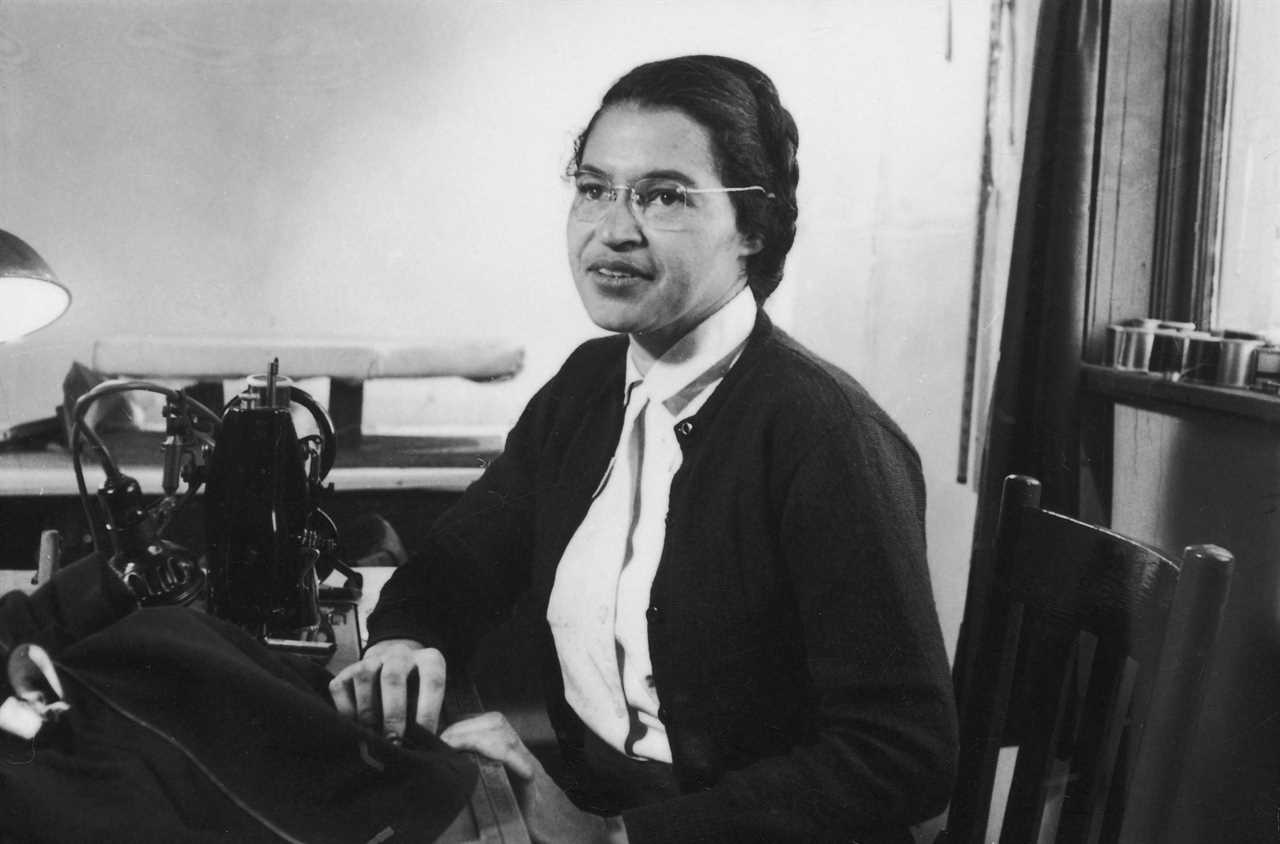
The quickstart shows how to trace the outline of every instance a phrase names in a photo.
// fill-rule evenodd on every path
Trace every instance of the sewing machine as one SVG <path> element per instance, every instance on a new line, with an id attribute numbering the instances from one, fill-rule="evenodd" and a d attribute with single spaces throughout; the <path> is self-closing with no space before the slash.
<path id="1" fill-rule="evenodd" d="M 347 577 L 343 589 L 358 598 L 362 578 L 341 559 L 337 525 L 320 505 L 333 488 L 324 484 L 337 454 L 333 426 L 324 407 L 279 372 L 278 360 L 272 360 L 265 375 L 249 376 L 245 388 L 218 413 L 182 392 L 144 381 L 108 381 L 90 390 L 75 402 L 69 439 L 77 481 L 87 513 L 92 510 L 81 464 L 83 443 L 95 452 L 107 477 L 96 494 L 111 547 L 109 563 L 146 605 L 202 603 L 208 612 L 242 627 L 270 647 L 328 658 L 334 651 L 334 632 L 319 604 L 320 582 L 336 569 Z M 96 401 L 131 389 L 158 392 L 166 398 L 161 498 L 146 504 L 138 481 L 121 471 L 105 443 L 86 421 Z M 200 558 L 164 535 L 176 512 L 189 505 L 202 485 L 206 550 Z M 299 436 L 293 417 L 296 407 L 306 411 L 316 432 Z"/>
<path id="2" fill-rule="evenodd" d="M 344 562 L 337 527 L 323 507 L 334 491 L 326 481 L 336 456 L 334 430 L 323 407 L 281 374 L 274 359 L 264 375 L 249 376 L 245 388 L 218 413 L 182 392 L 144 381 L 110 380 L 90 390 L 75 403 L 70 441 L 75 479 L 88 516 L 96 502 L 109 544 L 109 562 L 145 605 L 202 605 L 205 610 L 245 629 L 270 648 L 304 654 L 324 661 L 333 672 L 359 658 L 363 643 L 362 624 L 392 568 L 365 569 L 372 588 L 365 593 L 363 575 Z M 139 482 L 122 471 L 102 437 L 86 422 L 93 404 L 108 395 L 133 390 L 157 391 L 166 397 L 160 498 L 146 502 Z M 466 840 L 520 842 L 529 840 L 502 765 L 477 758 L 480 774 L 468 813 L 460 816 L 450 831 Z M 176 516 L 199 500 L 204 526 L 205 552 L 198 556 L 166 535 Z M 481 712 L 480 702 L 470 683 L 451 683 L 445 703 L 446 719 Z M 39 563 L 46 576 L 57 567 L 60 554 L 56 530 L 44 532 Z M 95 496 L 89 493 L 81 458 L 86 451 L 96 456 L 105 478 Z M 30 572 L 8 573 L 0 588 L 32 588 L 35 584 Z M 316 431 L 300 434 L 293 414 L 300 407 Z"/>

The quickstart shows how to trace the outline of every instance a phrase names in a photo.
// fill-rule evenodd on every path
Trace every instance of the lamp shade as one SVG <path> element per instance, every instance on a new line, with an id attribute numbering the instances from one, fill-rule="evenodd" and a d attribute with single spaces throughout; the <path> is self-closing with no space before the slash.
<path id="1" fill-rule="evenodd" d="M 51 323 L 65 312 L 70 303 L 70 292 L 58 282 L 47 265 L 35 251 L 19 238 L 0 229 L 0 343 L 8 342 L 35 331 Z"/>

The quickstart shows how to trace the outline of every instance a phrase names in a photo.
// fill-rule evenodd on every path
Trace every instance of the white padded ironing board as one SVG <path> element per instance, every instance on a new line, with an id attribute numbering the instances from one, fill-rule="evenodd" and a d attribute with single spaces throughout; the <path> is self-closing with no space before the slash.
<path id="1" fill-rule="evenodd" d="M 116 335 L 95 341 L 91 368 L 104 373 L 158 378 L 231 379 L 265 371 L 271 359 L 279 357 L 281 374 L 294 378 L 323 377 L 359 382 L 376 378 L 403 378 L 457 376 L 479 381 L 495 380 L 513 377 L 522 369 L 524 353 L 521 347 L 501 341 L 465 340 L 430 343 L 380 340 L 275 338 L 226 336 Z"/>

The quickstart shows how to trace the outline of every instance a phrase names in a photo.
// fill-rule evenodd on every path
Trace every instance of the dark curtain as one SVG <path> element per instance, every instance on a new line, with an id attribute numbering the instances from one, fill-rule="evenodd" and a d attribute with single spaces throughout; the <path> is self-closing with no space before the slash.
<path id="1" fill-rule="evenodd" d="M 1091 258 L 1092 204 L 1097 169 L 1095 156 L 1105 55 L 1107 0 L 1043 0 L 1037 25 L 1023 165 L 1019 189 L 1002 336 L 985 449 L 979 475 L 979 496 L 965 612 L 957 648 L 954 679 L 962 701 L 967 693 L 964 686 L 991 577 L 991 550 L 1003 476 L 1012 473 L 1030 474 L 1043 482 L 1042 506 L 1069 514 L 1078 514 L 1081 472 L 1078 395 Z"/>

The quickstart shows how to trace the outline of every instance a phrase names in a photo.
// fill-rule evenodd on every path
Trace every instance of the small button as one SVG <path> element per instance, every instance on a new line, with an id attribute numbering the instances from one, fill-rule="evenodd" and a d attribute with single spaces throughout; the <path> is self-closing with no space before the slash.
<path id="1" fill-rule="evenodd" d="M 660 608 L 656 606 L 649 606 L 646 611 L 646 619 L 651 623 L 662 621 L 662 612 Z"/>
<path id="2" fill-rule="evenodd" d="M 681 420 L 675 427 L 675 431 L 678 437 L 687 437 L 692 433 L 694 426 L 692 420 Z"/>

